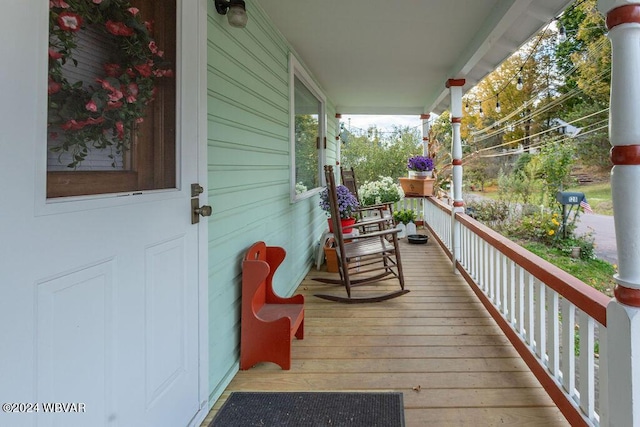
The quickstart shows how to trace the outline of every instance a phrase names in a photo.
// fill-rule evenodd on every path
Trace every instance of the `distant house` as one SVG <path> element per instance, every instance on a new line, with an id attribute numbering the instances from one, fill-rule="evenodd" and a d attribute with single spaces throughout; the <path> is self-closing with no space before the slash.
<path id="1" fill-rule="evenodd" d="M 553 118 L 550 123 L 552 127 L 557 128 L 557 132 L 558 132 L 571 138 L 578 136 L 582 129 L 574 126 L 558 118 Z"/>

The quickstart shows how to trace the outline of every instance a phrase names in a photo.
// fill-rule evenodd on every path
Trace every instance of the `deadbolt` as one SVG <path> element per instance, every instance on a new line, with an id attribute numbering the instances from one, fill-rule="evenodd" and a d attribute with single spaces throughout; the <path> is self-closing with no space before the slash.
<path id="1" fill-rule="evenodd" d="M 211 216 L 212 212 L 212 207 L 207 205 L 199 206 L 199 199 L 194 197 L 191 201 L 191 220 L 192 224 L 199 223 L 199 217 L 201 216 L 206 217 Z"/>
<path id="2" fill-rule="evenodd" d="M 202 194 L 204 190 L 203 187 L 196 183 L 195 184 L 191 184 L 191 197 L 197 197 L 201 194 Z"/>

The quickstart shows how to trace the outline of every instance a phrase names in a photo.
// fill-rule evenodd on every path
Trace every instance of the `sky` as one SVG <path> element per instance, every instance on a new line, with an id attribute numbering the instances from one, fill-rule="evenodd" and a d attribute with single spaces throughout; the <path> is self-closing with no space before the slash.
<path id="1" fill-rule="evenodd" d="M 420 116 L 404 115 L 400 116 L 388 115 L 349 115 L 343 114 L 341 120 L 348 129 L 349 123 L 354 128 L 358 128 L 366 130 L 371 126 L 376 126 L 382 131 L 392 131 L 394 125 L 403 127 L 406 126 L 412 127 L 421 126 Z"/>

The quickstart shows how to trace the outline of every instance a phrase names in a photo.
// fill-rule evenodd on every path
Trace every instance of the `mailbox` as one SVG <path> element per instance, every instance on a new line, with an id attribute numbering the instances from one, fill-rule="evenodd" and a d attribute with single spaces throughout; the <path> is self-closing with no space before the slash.
<path id="1" fill-rule="evenodd" d="M 584 198 L 584 193 L 580 192 L 576 192 L 558 191 L 556 194 L 556 199 L 562 206 L 562 223 L 558 231 L 561 231 L 564 238 L 568 238 L 567 225 L 567 221 L 572 210 L 576 207 L 576 212 L 574 216 L 573 222 L 574 224 L 577 216 L 577 210 L 580 203 Z"/>
<path id="2" fill-rule="evenodd" d="M 584 193 L 580 192 L 566 192 L 560 191 L 556 193 L 556 199 L 560 204 L 565 205 L 578 205 L 582 201 L 584 197 Z"/>

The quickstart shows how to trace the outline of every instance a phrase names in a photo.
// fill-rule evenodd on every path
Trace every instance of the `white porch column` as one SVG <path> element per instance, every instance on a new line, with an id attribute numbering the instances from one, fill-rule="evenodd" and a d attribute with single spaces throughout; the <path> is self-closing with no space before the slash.
<path id="1" fill-rule="evenodd" d="M 430 128 L 430 114 L 421 114 L 420 118 L 422 122 L 422 132 L 423 156 L 429 156 L 430 146 L 429 136 Z M 426 201 L 423 197 L 420 201 L 421 219 L 426 227 Z"/>
<path id="2" fill-rule="evenodd" d="M 452 130 L 452 172 L 453 198 L 452 221 L 452 243 L 453 271 L 456 272 L 456 263 L 459 259 L 460 247 L 460 225 L 455 220 L 455 213 L 464 211 L 464 204 L 462 196 L 462 148 L 461 143 L 460 130 L 462 115 L 462 88 L 465 83 L 465 79 L 450 79 L 446 82 L 446 86 L 450 91 L 450 103 Z"/>
<path id="3" fill-rule="evenodd" d="M 430 123 L 429 118 L 430 120 L 430 114 L 422 114 L 420 117 L 422 121 L 422 133 L 423 153 L 424 157 L 429 155 L 429 139 Z"/>
<path id="4" fill-rule="evenodd" d="M 338 167 L 341 165 L 341 151 L 342 145 L 340 127 L 340 120 L 342 117 L 342 115 L 338 113 L 335 114 L 336 135 L 335 137 L 336 145 L 336 162 L 335 162 Z"/>
<path id="5" fill-rule="evenodd" d="M 640 60 L 640 3 L 622 0 L 599 0 L 598 7 L 606 16 L 612 47 L 612 64 L 609 133 L 612 146 L 611 155 L 612 164 L 611 183 L 615 222 L 619 272 L 615 277 L 617 284 L 614 293 L 615 297 L 607 307 L 608 381 L 608 402 L 604 403 L 607 410 L 603 415 L 603 425 L 620 426 L 631 426 L 640 425 L 640 218 L 638 214 L 640 203 L 640 122 L 640 80 L 638 76 Z"/>

